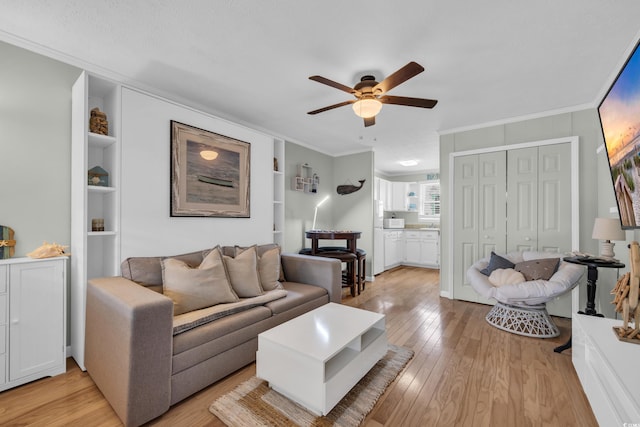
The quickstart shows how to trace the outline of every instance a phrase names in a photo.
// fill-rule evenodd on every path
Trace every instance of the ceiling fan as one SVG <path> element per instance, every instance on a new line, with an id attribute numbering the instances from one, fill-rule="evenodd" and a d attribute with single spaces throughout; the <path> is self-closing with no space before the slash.
<path id="1" fill-rule="evenodd" d="M 383 104 L 391 104 L 425 108 L 432 108 L 437 104 L 437 100 L 385 95 L 388 91 L 424 71 L 423 67 L 415 62 L 410 62 L 380 82 L 375 81 L 375 76 L 366 75 L 352 88 L 323 77 L 316 75 L 308 78 L 312 80 L 338 89 L 353 95 L 356 99 L 346 101 L 308 112 L 308 114 L 313 115 L 336 108 L 352 104 L 355 114 L 363 118 L 365 127 L 375 125 L 375 117 L 380 111 Z"/>

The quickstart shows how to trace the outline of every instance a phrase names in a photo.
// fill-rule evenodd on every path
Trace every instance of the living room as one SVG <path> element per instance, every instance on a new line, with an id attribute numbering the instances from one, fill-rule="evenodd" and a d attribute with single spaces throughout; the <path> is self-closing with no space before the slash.
<path id="1" fill-rule="evenodd" d="M 111 118 L 121 129 L 121 165 L 118 178 L 121 184 L 119 261 L 131 256 L 152 256 L 171 253 L 177 254 L 221 244 L 245 246 L 274 241 L 272 216 L 260 213 L 274 211 L 271 190 L 264 190 L 265 181 L 271 183 L 273 139 L 280 139 L 284 145 L 286 188 L 284 201 L 283 252 L 295 252 L 310 245 L 303 232 L 310 229 L 318 198 L 299 192 L 289 191 L 289 181 L 298 164 L 308 163 L 320 178 L 319 196 L 331 193 L 331 198 L 318 214 L 318 225 L 339 230 L 357 228 L 365 231 L 357 245 L 373 255 L 373 181 L 382 174 L 376 168 L 377 154 L 370 146 L 361 151 L 335 156 L 310 144 L 292 142 L 284 137 L 267 133 L 261 126 L 252 127 L 250 120 L 231 120 L 225 116 L 197 108 L 199 99 L 178 99 L 151 89 L 153 82 L 142 88 L 124 79 L 114 81 L 123 86 L 120 118 Z M 3 131 L 2 157 L 7 160 L 0 171 L 2 208 L 0 222 L 16 230 L 16 256 L 23 256 L 46 241 L 70 245 L 72 232 L 72 87 L 83 70 L 72 52 L 57 52 L 2 32 L 0 51 L 4 64 L 0 73 L 0 92 L 3 96 L 1 127 Z M 455 153 L 540 141 L 578 137 L 579 220 L 577 230 L 580 251 L 598 254 L 600 245 L 592 237 L 594 218 L 612 216 L 611 208 L 616 206 L 606 155 L 601 149 L 603 142 L 596 107 L 597 99 L 589 99 L 589 103 L 542 111 L 496 121 L 488 120 L 443 130 L 438 139 L 442 201 L 440 254 L 441 264 L 436 287 L 440 298 L 454 297 L 454 275 L 451 261 L 454 250 L 450 232 L 454 227 L 451 209 L 451 156 Z M 170 151 L 168 145 L 170 119 L 251 143 L 251 218 L 170 218 Z M 613 63 L 609 63 L 605 78 L 587 92 L 602 95 L 638 39 L 637 29 L 627 25 Z M 617 279 L 615 271 L 601 271 L 597 296 L 598 310 L 613 318 L 609 293 Z M 335 186 L 356 182 L 364 178 L 366 183 L 361 190 L 347 196 L 335 195 Z M 629 267 L 629 257 L 625 242 L 616 245 L 616 258 Z M 583 308 L 587 300 L 584 277 L 576 304 Z M 115 74 L 95 67 L 90 73 L 112 81 Z M 639 6 L 624 1 L 622 8 L 632 15 Z M 626 232 L 626 243 L 637 240 L 637 232 Z M 366 271 L 372 271 L 372 256 L 368 256 Z M 394 174 L 391 179 L 402 180 L 403 174 Z M 375 281 L 366 287 L 370 291 L 377 285 Z"/>

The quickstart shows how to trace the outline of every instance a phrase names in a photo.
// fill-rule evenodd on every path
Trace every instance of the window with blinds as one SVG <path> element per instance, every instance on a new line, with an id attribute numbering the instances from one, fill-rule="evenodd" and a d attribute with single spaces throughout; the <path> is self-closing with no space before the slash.
<path id="1" fill-rule="evenodd" d="M 440 215 L 440 181 L 425 181 L 420 183 L 420 199 L 419 216 L 421 220 L 439 219 Z"/>

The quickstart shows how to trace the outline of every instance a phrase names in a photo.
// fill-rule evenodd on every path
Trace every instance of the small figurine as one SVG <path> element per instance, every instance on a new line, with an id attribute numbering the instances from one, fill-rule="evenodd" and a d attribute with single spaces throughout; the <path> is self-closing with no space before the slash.
<path id="1" fill-rule="evenodd" d="M 104 135 L 108 135 L 108 122 L 106 114 L 103 112 L 101 112 L 98 107 L 91 109 L 89 127 L 91 132 L 94 133 Z"/>

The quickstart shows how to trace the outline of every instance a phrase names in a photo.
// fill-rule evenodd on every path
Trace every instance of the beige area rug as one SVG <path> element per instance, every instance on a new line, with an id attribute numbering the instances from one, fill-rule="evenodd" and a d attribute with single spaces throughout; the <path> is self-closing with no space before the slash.
<path id="1" fill-rule="evenodd" d="M 320 417 L 316 415 L 269 388 L 266 381 L 253 377 L 219 398 L 208 409 L 227 425 L 235 427 L 278 426 L 337 426 L 344 427 L 359 426 L 389 385 L 397 376 L 413 356 L 412 350 L 390 344 L 388 352 L 348 393 L 332 410 L 329 414 Z"/>

